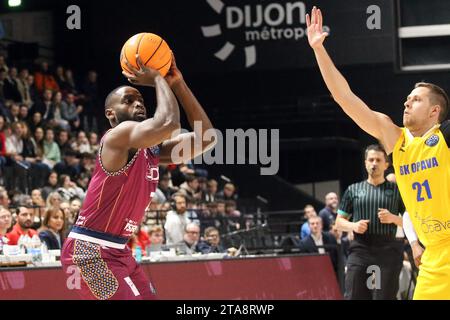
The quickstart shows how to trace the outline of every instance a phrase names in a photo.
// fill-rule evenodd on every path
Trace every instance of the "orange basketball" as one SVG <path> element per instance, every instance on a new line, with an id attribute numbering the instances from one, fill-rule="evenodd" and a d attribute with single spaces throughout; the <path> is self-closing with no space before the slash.
<path id="1" fill-rule="evenodd" d="M 171 65 L 171 51 L 166 41 L 156 34 L 150 33 L 140 33 L 133 36 L 126 41 L 122 48 L 120 59 L 121 66 L 123 70 L 132 73 L 127 67 L 125 61 L 137 69 L 139 69 L 136 59 L 136 54 L 138 54 L 143 64 L 148 67 L 158 70 L 162 76 L 166 75 Z"/>

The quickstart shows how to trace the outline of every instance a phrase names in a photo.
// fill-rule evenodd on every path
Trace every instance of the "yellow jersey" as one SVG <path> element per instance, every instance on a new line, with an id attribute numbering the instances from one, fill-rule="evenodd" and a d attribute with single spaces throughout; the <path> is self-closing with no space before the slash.
<path id="1" fill-rule="evenodd" d="M 402 128 L 402 133 L 395 145 L 393 152 L 393 162 L 398 186 L 407 211 L 408 211 L 419 239 L 425 246 L 438 244 L 450 240 L 450 123 L 450 119 L 439 125 L 436 125 L 421 137 L 414 137 L 407 128 Z"/>

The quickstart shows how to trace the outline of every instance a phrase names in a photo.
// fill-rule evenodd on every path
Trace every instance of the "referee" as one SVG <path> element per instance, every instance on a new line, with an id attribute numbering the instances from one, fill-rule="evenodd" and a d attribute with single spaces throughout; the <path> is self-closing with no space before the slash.
<path id="1" fill-rule="evenodd" d="M 354 300 L 386 300 L 396 299 L 399 283 L 399 276 L 403 263 L 403 239 L 396 239 L 397 226 L 402 226 L 402 218 L 398 215 L 405 211 L 397 185 L 386 180 L 384 174 L 389 165 L 387 154 L 380 145 L 369 145 L 365 151 L 365 166 L 368 173 L 367 180 L 350 185 L 345 192 L 340 204 L 336 225 L 337 229 L 348 232 L 354 232 L 354 239 L 350 244 L 345 283 L 345 299 Z M 372 282 L 372 272 L 376 273 Z"/>

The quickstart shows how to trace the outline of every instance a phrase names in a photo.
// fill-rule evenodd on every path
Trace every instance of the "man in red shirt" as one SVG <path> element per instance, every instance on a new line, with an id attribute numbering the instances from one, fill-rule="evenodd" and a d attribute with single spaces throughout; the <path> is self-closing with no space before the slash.
<path id="1" fill-rule="evenodd" d="M 6 234 L 6 238 L 8 238 L 8 245 L 17 245 L 19 239 L 23 234 L 23 236 L 28 235 L 30 238 L 37 234 L 37 230 L 31 229 L 34 219 L 34 212 L 33 208 L 28 208 L 24 206 L 20 206 L 18 209 L 17 219 L 17 223 L 13 227 L 12 231 Z"/>

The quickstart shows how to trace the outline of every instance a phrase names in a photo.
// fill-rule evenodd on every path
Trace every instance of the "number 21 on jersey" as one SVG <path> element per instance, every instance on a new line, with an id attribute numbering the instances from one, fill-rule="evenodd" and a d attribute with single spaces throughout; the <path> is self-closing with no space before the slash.
<path id="1" fill-rule="evenodd" d="M 412 185 L 413 190 L 417 190 L 417 201 L 420 202 L 421 202 L 427 199 L 422 196 L 423 192 L 423 188 L 425 189 L 427 198 L 430 199 L 432 199 L 432 195 L 428 180 L 426 180 L 422 183 L 418 182 L 414 182 Z"/>

